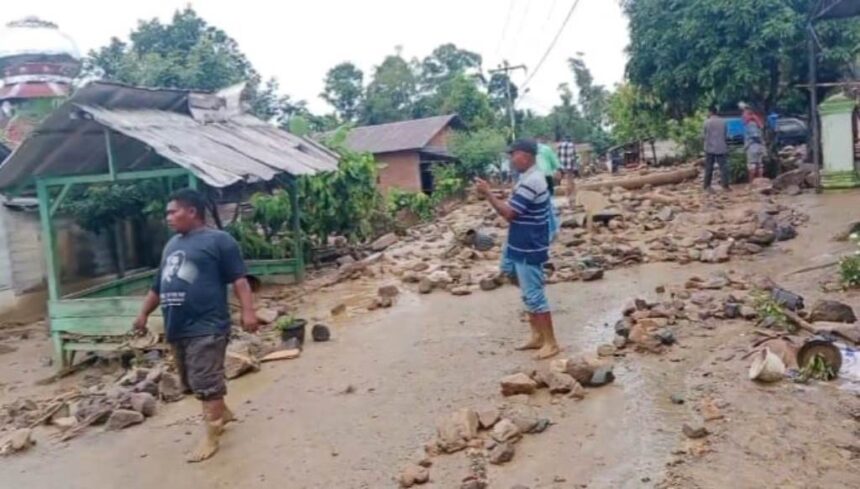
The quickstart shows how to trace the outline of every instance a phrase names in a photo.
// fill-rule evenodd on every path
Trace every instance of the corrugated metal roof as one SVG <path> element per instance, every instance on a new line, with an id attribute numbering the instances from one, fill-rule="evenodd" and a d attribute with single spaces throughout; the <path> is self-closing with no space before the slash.
<path id="1" fill-rule="evenodd" d="M 368 152 L 376 154 L 391 152 L 421 149 L 428 145 L 431 139 L 448 125 L 463 126 L 456 114 L 447 115 L 369 126 L 356 127 L 350 131 L 346 138 L 345 145 L 351 150 L 359 152 Z"/>
<path id="2" fill-rule="evenodd" d="M 104 128 L 112 130 L 111 142 L 117 172 L 165 167 L 166 160 L 187 169 L 209 185 L 221 188 L 243 181 L 251 183 L 271 179 L 279 173 L 302 175 L 337 169 L 337 155 L 315 142 L 290 134 L 254 117 L 237 113 L 223 97 L 180 90 L 148 89 L 95 81 L 83 88 L 46 119 L 13 153 L 0 167 L 0 188 L 7 188 L 27 182 L 32 177 L 107 173 L 108 167 Z"/>

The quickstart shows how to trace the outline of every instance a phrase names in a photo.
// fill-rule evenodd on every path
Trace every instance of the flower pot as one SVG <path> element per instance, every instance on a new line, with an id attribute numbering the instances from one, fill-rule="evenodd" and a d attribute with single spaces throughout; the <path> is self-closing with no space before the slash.
<path id="1" fill-rule="evenodd" d="M 288 342 L 289 340 L 294 339 L 298 342 L 299 346 L 303 345 L 305 336 L 305 329 L 307 322 L 305 319 L 297 319 L 286 328 L 281 329 L 281 338 L 283 342 Z"/>

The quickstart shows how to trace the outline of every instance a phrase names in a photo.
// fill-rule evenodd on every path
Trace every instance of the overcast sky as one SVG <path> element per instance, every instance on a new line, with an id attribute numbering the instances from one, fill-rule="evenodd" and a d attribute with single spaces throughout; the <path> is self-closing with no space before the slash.
<path id="1" fill-rule="evenodd" d="M 205 20 L 221 28 L 237 40 L 241 48 L 264 77 L 274 76 L 279 80 L 283 91 L 296 99 L 306 99 L 313 111 L 328 112 L 332 109 L 318 97 L 326 71 L 339 62 L 350 60 L 364 70 L 367 81 L 373 68 L 399 45 L 405 58 L 424 57 L 440 44 L 448 42 L 482 54 L 485 68 L 495 67 L 504 58 L 515 64 L 525 64 L 532 73 L 575 0 L 313 0 L 276 2 L 259 0 L 198 0 L 190 3 Z M 557 100 L 557 86 L 563 82 L 574 82 L 565 60 L 578 52 L 582 52 L 598 83 L 610 86 L 622 80 L 625 60 L 624 49 L 628 40 L 625 21 L 616 0 L 581 0 L 553 50 L 529 85 L 530 91 L 523 98 L 522 105 L 545 113 Z M 167 21 L 175 10 L 189 4 L 186 0 L 29 0 L 22 2 L 4 1 L 0 13 L 1 24 L 29 15 L 35 15 L 54 22 L 77 42 L 82 52 L 104 45 L 113 36 L 126 38 L 139 19 L 160 18 Z M 528 75 L 518 71 L 513 80 L 520 85 Z"/>

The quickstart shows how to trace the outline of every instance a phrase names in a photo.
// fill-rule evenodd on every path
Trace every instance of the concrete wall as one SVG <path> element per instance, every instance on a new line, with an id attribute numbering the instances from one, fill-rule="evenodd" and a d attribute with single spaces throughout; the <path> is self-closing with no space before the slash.
<path id="1" fill-rule="evenodd" d="M 384 192 L 390 188 L 397 188 L 402 190 L 416 192 L 421 191 L 420 168 L 420 159 L 417 151 L 405 151 L 401 152 L 385 153 L 375 155 L 376 161 L 384 166 L 379 173 L 379 187 Z"/>
<path id="2" fill-rule="evenodd" d="M 0 217 L 4 221 L 6 229 L 5 240 L 8 246 L 8 253 L 9 267 L 11 274 L 11 287 L 17 295 L 39 287 L 43 284 L 44 270 L 44 260 L 40 238 L 40 226 L 37 212 L 26 210 L 19 210 L 3 207 L 0 211 Z"/>
<path id="3" fill-rule="evenodd" d="M 10 289 L 12 285 L 11 263 L 9 259 L 10 252 L 8 243 L 9 235 L 6 223 L 5 215 L 8 211 L 4 206 L 0 205 L 0 292 L 5 291 Z"/>

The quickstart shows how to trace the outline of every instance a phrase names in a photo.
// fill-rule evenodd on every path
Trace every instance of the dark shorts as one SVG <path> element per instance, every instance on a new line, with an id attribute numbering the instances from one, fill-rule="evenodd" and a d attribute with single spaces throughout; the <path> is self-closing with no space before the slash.
<path id="1" fill-rule="evenodd" d="M 180 339 L 172 344 L 175 354 L 177 367 L 184 386 L 192 391 L 199 400 L 217 400 L 223 398 L 226 394 L 225 370 L 224 365 L 228 340 L 227 335 L 207 335 Z"/>

